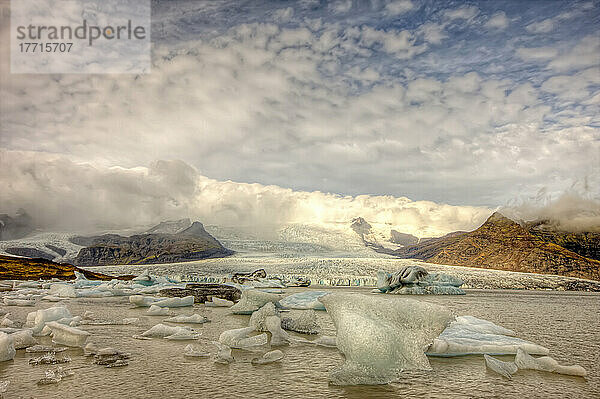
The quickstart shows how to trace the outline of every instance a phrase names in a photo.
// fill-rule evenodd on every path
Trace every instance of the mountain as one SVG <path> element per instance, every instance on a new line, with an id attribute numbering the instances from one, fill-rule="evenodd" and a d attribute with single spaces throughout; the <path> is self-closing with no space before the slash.
<path id="1" fill-rule="evenodd" d="M 16 239 L 24 237 L 34 230 L 32 219 L 23 209 L 19 209 L 14 217 L 12 217 L 7 214 L 0 214 L 0 241 Z"/>
<path id="2" fill-rule="evenodd" d="M 511 271 L 541 273 L 600 280 L 600 261 L 583 256 L 554 242 L 573 242 L 566 238 L 574 236 L 559 234 L 548 234 L 553 241 L 547 240 L 541 232 L 534 232 L 495 211 L 482 226 L 472 232 L 455 232 L 442 237 L 428 240 L 419 244 L 401 248 L 396 250 L 385 250 L 377 251 L 405 258 L 419 259 L 432 263 L 485 268 Z"/>
<path id="3" fill-rule="evenodd" d="M 191 261 L 214 257 L 222 257 L 232 255 L 233 251 L 227 249 L 217 240 L 208 233 L 200 222 L 194 222 L 191 226 L 175 234 L 159 233 L 140 234 L 127 237 L 114 234 L 109 234 L 93 237 L 74 237 L 71 241 L 77 244 L 87 246 L 79 251 L 74 263 L 79 266 L 116 265 L 121 264 L 149 264 L 183 262 Z"/>
<path id="4" fill-rule="evenodd" d="M 413 235 L 405 233 L 402 233 L 392 229 L 390 233 L 391 237 L 390 238 L 390 242 L 400 245 L 404 246 L 408 246 L 417 244 L 419 242 L 419 238 Z"/>
<path id="5" fill-rule="evenodd" d="M 146 231 L 146 233 L 156 233 L 171 234 L 175 234 L 190 227 L 191 226 L 191 222 L 189 218 L 182 219 L 173 221 L 164 221 Z"/>
<path id="6" fill-rule="evenodd" d="M 130 276 L 132 275 L 115 277 L 78 268 L 70 264 L 53 262 L 49 260 L 39 258 L 35 259 L 0 255 L 0 280 L 37 280 L 41 279 L 48 280 L 55 278 L 62 280 L 70 280 L 75 279 L 74 270 L 82 273 L 87 279 L 96 280 L 111 280 L 115 278 L 122 280 L 130 280 L 135 276 Z"/>

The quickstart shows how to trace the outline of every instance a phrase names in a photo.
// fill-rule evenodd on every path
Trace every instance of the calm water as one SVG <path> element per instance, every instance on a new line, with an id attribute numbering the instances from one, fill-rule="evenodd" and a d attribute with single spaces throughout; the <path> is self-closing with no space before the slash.
<path id="1" fill-rule="evenodd" d="M 77 373 L 55 385 L 39 386 L 35 383 L 49 366 L 29 366 L 28 359 L 37 355 L 19 350 L 14 360 L 0 363 L 0 380 L 10 379 L 11 383 L 6 398 L 297 398 L 370 398 L 393 397 L 464 398 L 492 397 L 505 398 L 585 398 L 600 397 L 600 295 L 556 292 L 496 291 L 469 291 L 466 296 L 446 296 L 418 298 L 448 306 L 458 314 L 466 314 L 490 320 L 516 331 L 519 337 L 533 341 L 549 348 L 552 356 L 562 363 L 583 365 L 590 375 L 585 379 L 532 371 L 520 371 L 509 381 L 485 369 L 483 357 L 471 356 L 456 358 L 430 358 L 432 371 L 405 374 L 399 382 L 385 386 L 336 387 L 328 384 L 328 371 L 343 361 L 338 350 L 307 345 L 299 345 L 281 348 L 286 355 L 281 362 L 254 367 L 249 361 L 262 353 L 234 350 L 235 363 L 228 365 L 216 365 L 209 359 L 191 359 L 182 357 L 183 349 L 189 342 L 214 352 L 210 341 L 217 339 L 222 330 L 247 326 L 249 316 L 232 316 L 226 308 L 206 308 L 202 305 L 195 305 L 193 311 L 207 316 L 212 322 L 198 327 L 202 332 L 201 340 L 176 342 L 160 339 L 143 341 L 130 338 L 164 319 L 160 316 L 145 316 L 145 309 L 132 309 L 122 298 L 112 303 L 72 300 L 64 302 L 74 316 L 90 309 L 96 318 L 116 320 L 127 317 L 140 317 L 140 324 L 125 326 L 81 326 L 93 334 L 89 341 L 102 346 L 111 346 L 131 353 L 132 358 L 128 367 L 110 369 L 92 364 L 91 359 L 83 356 L 81 350 L 65 351 L 74 360 L 67 366 Z M 324 334 L 332 335 L 335 328 L 326 312 L 318 312 Z M 9 307 L 13 320 L 24 321 L 26 314 L 34 308 Z M 336 288 L 330 291 L 369 292 L 369 289 Z M 177 314 L 192 314 L 192 309 L 188 308 L 173 311 Z M 50 343 L 49 338 L 41 338 L 42 343 Z M 501 360 L 513 360 L 510 355 Z M 44 302 L 41 307 L 53 306 Z M 288 289 L 293 293 L 302 289 Z"/>

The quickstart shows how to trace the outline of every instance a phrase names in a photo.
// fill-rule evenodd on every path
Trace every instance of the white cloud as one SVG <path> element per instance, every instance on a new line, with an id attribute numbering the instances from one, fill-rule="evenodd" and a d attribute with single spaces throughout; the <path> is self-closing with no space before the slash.
<path id="1" fill-rule="evenodd" d="M 346 13 L 352 9 L 352 0 L 341 0 L 331 3 L 330 2 L 329 8 L 336 13 Z"/>
<path id="2" fill-rule="evenodd" d="M 555 20 L 553 19 L 546 19 L 544 20 L 539 22 L 535 22 L 530 24 L 526 26 L 526 30 L 532 33 L 548 33 L 555 29 Z"/>
<path id="3" fill-rule="evenodd" d="M 493 15 L 489 19 L 484 26 L 488 28 L 500 30 L 502 30 L 508 27 L 510 21 L 507 17 L 505 12 L 503 11 L 499 11 Z"/>
<path id="4" fill-rule="evenodd" d="M 565 71 L 600 65 L 600 38 L 596 35 L 589 35 L 591 36 L 584 37 L 576 46 L 561 54 L 549 63 L 549 68 L 559 71 Z"/>
<path id="5" fill-rule="evenodd" d="M 557 56 L 558 52 L 557 48 L 549 47 L 540 47 L 528 48 L 522 47 L 517 49 L 516 54 L 522 59 L 526 61 L 542 61 L 551 59 Z"/>
<path id="6" fill-rule="evenodd" d="M 446 25 L 444 24 L 439 24 L 430 22 L 420 26 L 418 29 L 418 32 L 423 35 L 425 41 L 434 44 L 441 44 L 442 40 L 448 37 L 444 30 Z"/>
<path id="7" fill-rule="evenodd" d="M 411 0 L 395 0 L 385 5 L 385 11 L 387 15 L 391 16 L 395 16 L 403 14 L 413 9 L 414 9 L 414 5 Z"/>
<path id="8" fill-rule="evenodd" d="M 293 8 L 289 7 L 283 9 L 279 9 L 273 12 L 273 16 L 274 20 L 281 23 L 289 21 L 293 16 L 294 12 Z"/>
<path id="9" fill-rule="evenodd" d="M 573 75 L 562 75 L 554 76 L 548 79 L 542 84 L 541 89 L 556 95 L 560 98 L 566 100 L 585 100 L 589 98 L 591 94 L 590 87 L 600 85 L 600 67 L 594 67 L 580 72 Z"/>
<path id="10" fill-rule="evenodd" d="M 463 6 L 458 8 L 444 11 L 444 15 L 447 19 L 452 20 L 460 19 L 469 20 L 475 17 L 479 12 L 478 7 L 474 6 Z"/>

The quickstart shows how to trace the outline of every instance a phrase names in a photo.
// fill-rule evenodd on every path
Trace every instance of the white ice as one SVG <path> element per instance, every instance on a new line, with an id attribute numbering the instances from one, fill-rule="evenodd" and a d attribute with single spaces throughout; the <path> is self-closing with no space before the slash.
<path id="1" fill-rule="evenodd" d="M 381 296 L 336 293 L 319 298 L 332 318 L 337 331 L 337 347 L 345 355 L 345 363 L 330 372 L 329 379 L 334 385 L 385 384 L 396 379 L 401 370 L 416 369 L 431 369 L 424 350 L 431 341 L 440 334 L 453 318 L 449 309 L 440 305 L 394 296 Z"/>
<path id="2" fill-rule="evenodd" d="M 160 316 L 169 315 L 170 313 L 170 309 L 168 308 L 164 308 L 157 306 L 153 304 L 148 309 L 146 313 L 151 316 Z"/>
<path id="3" fill-rule="evenodd" d="M 232 354 L 231 348 L 228 346 L 216 341 L 211 341 L 216 347 L 217 345 L 218 350 L 213 359 L 215 363 L 226 364 L 230 363 L 234 361 Z"/>
<path id="4" fill-rule="evenodd" d="M 219 298 L 212 296 L 210 303 L 209 301 L 205 302 L 205 306 L 212 307 L 229 307 L 234 305 L 234 302 L 225 299 Z"/>
<path id="5" fill-rule="evenodd" d="M 268 331 L 265 322 L 267 317 L 271 316 L 275 316 L 279 315 L 279 311 L 277 310 L 275 306 L 272 302 L 268 302 L 258 310 L 252 313 L 251 318 L 250 316 L 249 326 L 254 328 L 257 331 L 262 331 L 260 332 Z"/>
<path id="6" fill-rule="evenodd" d="M 129 297 L 129 302 L 134 305 L 138 307 L 148 307 L 155 303 L 156 302 L 161 300 L 161 298 L 152 297 L 150 296 L 137 295 L 133 295 Z"/>
<path id="7" fill-rule="evenodd" d="M 188 296 L 180 298 L 175 297 L 164 299 L 157 301 L 152 304 L 153 305 L 161 307 L 170 307 L 168 308 L 177 307 L 184 307 L 193 306 L 194 302 L 194 296 Z"/>
<path id="8" fill-rule="evenodd" d="M 484 356 L 486 367 L 508 379 L 512 379 L 512 374 L 514 374 L 518 369 L 514 362 L 507 362 L 501 361 L 491 356 L 484 354 Z"/>
<path id="9" fill-rule="evenodd" d="M 52 321 L 45 324 L 52 330 L 52 342 L 57 344 L 69 346 L 74 347 L 83 347 L 86 341 L 91 334 L 89 332 L 72 327 L 67 326 L 59 323 L 55 321 Z"/>
<path id="10" fill-rule="evenodd" d="M 290 343 L 291 339 L 288 333 L 281 328 L 281 319 L 277 316 L 268 316 L 265 321 L 265 325 L 268 330 L 271 334 L 271 340 L 270 342 L 271 346 L 279 346 L 286 345 Z"/>
<path id="11" fill-rule="evenodd" d="M 304 291 L 287 296 L 279 301 L 282 307 L 290 309 L 303 309 L 326 310 L 322 303 L 317 300 L 330 292 L 324 291 Z"/>
<path id="12" fill-rule="evenodd" d="M 267 344 L 268 340 L 265 333 L 250 337 L 249 335 L 254 331 L 254 327 L 246 327 L 237 329 L 227 330 L 221 333 L 219 337 L 219 342 L 231 348 L 246 349 Z"/>
<path id="13" fill-rule="evenodd" d="M 11 334 L 11 336 L 13 343 L 15 349 L 24 349 L 37 344 L 37 340 L 33 336 L 33 331 L 30 329 L 23 329 L 25 330 L 18 331 Z"/>
<path id="14" fill-rule="evenodd" d="M 312 341 L 311 342 L 316 345 L 327 347 L 337 347 L 337 338 L 334 336 L 321 336 L 316 339 Z"/>
<path id="15" fill-rule="evenodd" d="M 188 344 L 184 349 L 184 356 L 187 357 L 209 357 L 210 353 L 203 352 L 192 344 Z"/>
<path id="16" fill-rule="evenodd" d="M 5 306 L 35 306 L 36 302 L 36 300 L 28 299 L 20 299 L 5 297 L 3 302 Z"/>
<path id="17" fill-rule="evenodd" d="M 198 332 L 181 328 L 180 329 L 175 332 L 175 333 L 165 337 L 165 339 L 170 340 L 194 340 L 199 338 L 201 334 Z"/>
<path id="18" fill-rule="evenodd" d="M 12 338 L 7 334 L 3 332 L 0 332 L 0 362 L 7 361 L 13 359 L 16 353 L 13 342 Z"/>
<path id="19" fill-rule="evenodd" d="M 199 314 L 194 314 L 192 315 L 187 316 L 185 315 L 181 315 L 173 317 L 168 318 L 164 320 L 165 322 L 178 323 L 202 324 L 210 321 L 209 319 Z"/>
<path id="20" fill-rule="evenodd" d="M 281 360 L 284 356 L 283 352 L 279 350 L 274 350 L 266 353 L 260 358 L 256 358 L 252 359 L 251 363 L 255 365 L 259 365 L 273 363 L 273 362 Z"/>
<path id="21" fill-rule="evenodd" d="M 241 299 L 229 309 L 235 314 L 251 314 L 269 302 L 273 302 L 276 306 L 280 306 L 278 302 L 280 298 L 278 295 L 261 291 L 256 289 L 249 289 L 242 291 Z"/>
<path id="22" fill-rule="evenodd" d="M 74 286 L 70 284 L 62 283 L 57 284 L 51 284 L 48 294 L 52 296 L 63 298 L 77 298 L 77 293 Z"/>
<path id="23" fill-rule="evenodd" d="M 180 337 L 186 334 L 188 335 L 196 333 L 195 331 L 189 327 L 177 326 L 170 326 L 163 324 L 158 324 L 141 334 L 144 337 L 153 337 L 162 338 L 178 334 Z"/>
<path id="24" fill-rule="evenodd" d="M 34 312 L 30 312 L 27 316 L 26 327 L 32 327 L 34 335 L 40 334 L 42 331 L 46 323 L 72 317 L 71 314 L 67 308 L 60 306 L 56 306 L 45 309 L 41 309 Z"/>
<path id="25" fill-rule="evenodd" d="M 293 310 L 282 315 L 281 318 L 281 326 L 284 330 L 288 330 L 306 334 L 318 334 L 320 329 L 315 311 L 311 309 L 307 310 Z"/>
<path id="26" fill-rule="evenodd" d="M 552 357 L 546 356 L 535 358 L 527 353 L 523 349 L 518 349 L 515 358 L 515 364 L 520 369 L 529 369 L 577 376 L 586 376 L 587 372 L 583 367 L 578 365 L 566 366 L 561 365 L 554 359 Z"/>
<path id="27" fill-rule="evenodd" d="M 491 322 L 469 316 L 461 316 L 454 321 L 436 338 L 428 349 L 427 354 L 433 356 L 458 356 L 472 354 L 482 354 L 495 355 L 516 354 L 518 347 L 529 353 L 538 354 L 548 354 L 548 349 L 534 343 L 503 334 L 515 335 L 513 331 L 497 325 Z"/>

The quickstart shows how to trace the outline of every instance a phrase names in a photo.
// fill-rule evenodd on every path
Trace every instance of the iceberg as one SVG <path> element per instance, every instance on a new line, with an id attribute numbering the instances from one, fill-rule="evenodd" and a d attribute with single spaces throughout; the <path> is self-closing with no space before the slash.
<path id="1" fill-rule="evenodd" d="M 36 300 L 30 299 L 17 299 L 13 298 L 5 297 L 3 301 L 5 306 L 18 306 L 22 307 L 27 306 L 35 306 L 36 304 Z"/>
<path id="2" fill-rule="evenodd" d="M 252 313 L 251 318 L 250 316 L 249 326 L 254 328 L 257 332 L 258 331 L 264 332 L 268 330 L 265 324 L 267 317 L 272 316 L 278 316 L 279 312 L 275 306 L 272 302 L 268 302 L 258 310 Z"/>
<path id="3" fill-rule="evenodd" d="M 377 272 L 377 288 L 380 292 L 387 293 L 405 295 L 425 295 L 429 294 L 436 295 L 463 295 L 466 293 L 459 287 L 464 283 L 461 279 L 442 273 L 429 273 L 421 266 L 412 265 L 407 266 L 396 272 L 390 273 L 381 270 Z"/>
<path id="4" fill-rule="evenodd" d="M 90 334 L 89 332 L 85 331 L 72 327 L 67 326 L 59 323 L 55 321 L 52 321 L 45 324 L 52 330 L 52 342 L 57 344 L 69 346 L 74 347 L 83 347 Z"/>
<path id="5" fill-rule="evenodd" d="M 180 297 L 174 297 L 160 300 L 153 303 L 152 305 L 162 307 L 184 307 L 193 306 L 194 302 L 194 296 L 190 296 Z"/>
<path id="6" fill-rule="evenodd" d="M 310 342 L 316 345 L 333 348 L 337 347 L 337 338 L 334 336 L 322 336 Z"/>
<path id="7" fill-rule="evenodd" d="M 138 307 L 148 307 L 155 303 L 156 302 L 161 300 L 161 298 L 139 295 L 133 295 L 129 297 L 129 302 L 134 305 Z"/>
<path id="8" fill-rule="evenodd" d="M 545 355 L 549 353 L 548 349 L 536 344 L 508 335 L 514 335 L 513 331 L 504 328 L 486 320 L 478 319 L 471 316 L 461 316 L 454 320 L 433 342 L 426 353 L 431 356 L 441 356 L 445 357 L 475 354 L 501 355 L 512 354 L 516 354 L 518 347 L 529 353 Z"/>
<path id="9" fill-rule="evenodd" d="M 3 332 L 0 332 L 0 362 L 11 360 L 15 357 L 16 351 L 14 347 L 12 338 L 7 334 Z"/>
<path id="10" fill-rule="evenodd" d="M 72 318 L 71 314 L 67 308 L 60 306 L 56 306 L 45 309 L 41 309 L 34 312 L 30 312 L 27 316 L 26 326 L 31 327 L 35 336 L 41 333 L 46 323 L 63 319 Z"/>
<path id="11" fill-rule="evenodd" d="M 252 359 L 251 363 L 254 365 L 259 365 L 273 363 L 273 362 L 281 360 L 284 356 L 283 352 L 279 350 L 274 350 L 266 353 L 260 358 L 256 358 Z"/>
<path id="12" fill-rule="evenodd" d="M 291 339 L 288 333 L 281 328 L 281 319 L 277 316 L 268 316 L 265 321 L 265 326 L 271 334 L 271 340 L 270 342 L 271 346 L 278 346 L 290 344 L 289 343 Z"/>
<path id="13" fill-rule="evenodd" d="M 51 284 L 49 291 L 49 295 L 50 295 L 62 298 L 76 298 L 77 294 L 74 286 L 69 284 L 64 284 Z"/>
<path id="14" fill-rule="evenodd" d="M 186 357 L 210 357 L 210 353 L 203 352 L 198 349 L 193 345 L 192 344 L 188 344 L 184 349 L 184 354 L 182 354 Z"/>
<path id="15" fill-rule="evenodd" d="M 146 312 L 148 315 L 153 316 L 160 316 L 169 315 L 170 313 L 170 309 L 168 308 L 163 308 L 155 305 L 151 305 Z"/>
<path id="16" fill-rule="evenodd" d="M 550 372 L 561 374 L 586 377 L 587 372 L 583 367 L 578 365 L 566 366 L 561 365 L 554 359 L 552 357 L 546 356 L 535 358 L 519 348 L 517 351 L 515 358 L 515 364 L 520 369 L 527 369 Z"/>
<path id="17" fill-rule="evenodd" d="M 251 314 L 269 302 L 275 303 L 275 306 L 279 306 L 279 302 L 280 297 L 276 294 L 269 293 L 254 289 L 249 289 L 242 291 L 241 299 L 230 308 L 233 314 Z"/>
<path id="18" fill-rule="evenodd" d="M 254 327 L 246 327 L 237 329 L 227 330 L 221 333 L 219 337 L 219 342 L 231 348 L 246 349 L 257 346 L 261 346 L 267 344 L 268 340 L 265 333 L 250 337 L 249 334 L 254 331 Z"/>
<path id="19" fill-rule="evenodd" d="M 287 296 L 280 301 L 281 306 L 288 309 L 294 309 L 305 310 L 303 309 L 325 310 L 325 308 L 321 302 L 317 299 L 331 293 L 326 291 L 304 291 Z"/>
<path id="20" fill-rule="evenodd" d="M 229 307 L 234 305 L 234 302 L 225 299 L 219 298 L 212 296 L 210 303 L 209 301 L 205 302 L 205 306 L 212 307 Z"/>
<path id="21" fill-rule="evenodd" d="M 195 331 L 188 327 L 177 326 L 177 327 L 165 325 L 166 324 L 158 324 L 141 334 L 141 336 L 146 337 L 153 337 L 162 338 L 174 335 L 176 334 L 183 335 L 184 333 L 190 335 Z"/>
<path id="22" fill-rule="evenodd" d="M 170 340 L 193 340 L 198 339 L 201 334 L 192 330 L 188 330 L 182 329 L 180 328 L 178 331 L 171 335 L 165 337 L 165 339 Z"/>
<path id="23" fill-rule="evenodd" d="M 281 316 L 281 327 L 285 330 L 293 331 L 305 334 L 318 334 L 320 329 L 315 311 L 311 309 L 307 310 L 293 310 Z"/>
<path id="24" fill-rule="evenodd" d="M 188 315 L 190 316 L 181 315 L 177 316 L 168 318 L 164 320 L 165 322 L 178 323 L 179 323 L 202 324 L 210 321 L 209 319 L 199 314 Z"/>
<path id="25" fill-rule="evenodd" d="M 325 295 L 320 300 L 332 318 L 337 331 L 337 347 L 345 355 L 345 363 L 330 372 L 329 381 L 336 385 L 385 384 L 397 379 L 401 370 L 418 369 L 431 369 L 424 350 L 431 341 L 440 334 L 453 319 L 451 312 L 444 306 L 406 298 L 357 294 L 335 294 Z"/>
<path id="26" fill-rule="evenodd" d="M 64 351 L 68 348 L 64 347 L 55 347 L 40 345 L 35 345 L 27 348 L 26 349 L 26 353 L 59 353 Z"/>
<path id="27" fill-rule="evenodd" d="M 518 371 L 518 369 L 514 362 L 507 362 L 501 361 L 491 356 L 484 354 L 484 358 L 486 367 L 508 379 L 512 379 L 512 374 Z"/>
<path id="28" fill-rule="evenodd" d="M 211 342 L 216 346 L 218 350 L 213 359 L 214 363 L 224 364 L 228 364 L 234 361 L 232 354 L 231 348 L 228 346 L 216 341 Z"/>
<path id="29" fill-rule="evenodd" d="M 25 330 L 18 331 L 11 334 L 11 339 L 13 340 L 13 344 L 15 349 L 24 349 L 37 344 L 37 340 L 33 336 L 33 331 L 30 329 L 23 329 Z"/>

